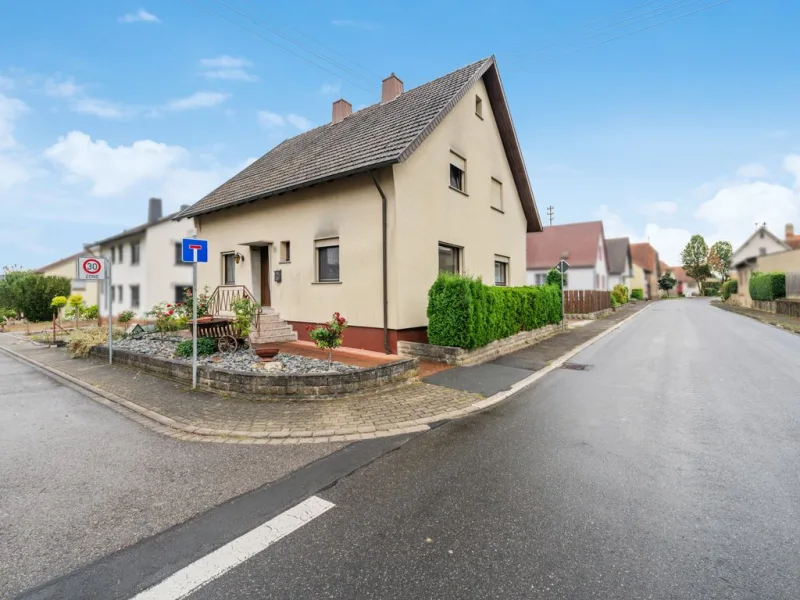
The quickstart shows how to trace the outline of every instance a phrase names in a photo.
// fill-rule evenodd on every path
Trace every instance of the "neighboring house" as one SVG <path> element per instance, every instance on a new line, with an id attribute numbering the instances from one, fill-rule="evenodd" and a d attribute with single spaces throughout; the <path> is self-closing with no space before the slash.
<path id="1" fill-rule="evenodd" d="M 736 297 L 736 302 L 748 308 L 751 304 L 751 298 L 749 294 L 749 279 L 752 272 L 766 269 L 756 266 L 760 258 L 773 254 L 792 250 L 792 246 L 786 241 L 782 240 L 768 230 L 764 224 L 756 229 L 753 233 L 734 253 L 731 260 L 732 268 L 736 270 L 738 285 Z M 788 241 L 794 243 L 794 233 L 792 224 L 787 224 L 785 233 Z"/>
<path id="2" fill-rule="evenodd" d="M 787 273 L 800 273 L 800 249 L 786 250 L 750 259 L 738 266 L 737 273 L 739 282 L 735 299 L 736 303 L 749 308 L 752 304 L 752 299 L 749 292 L 749 283 L 753 272 L 770 272 L 775 271 Z M 790 285 L 787 284 L 787 296 L 796 296 Z"/>
<path id="3" fill-rule="evenodd" d="M 682 294 L 687 297 L 699 296 L 701 292 L 698 283 L 687 275 L 685 269 L 682 267 L 666 267 L 676 280 L 676 285 L 673 291 L 675 295 Z"/>
<path id="4" fill-rule="evenodd" d="M 657 251 L 647 242 L 641 243 L 631 244 L 631 253 L 633 264 L 639 266 L 643 272 L 642 283 L 645 299 L 654 299 L 659 297 L 658 279 L 661 275 L 660 263 Z"/>
<path id="5" fill-rule="evenodd" d="M 629 293 L 632 288 L 630 284 L 634 276 L 632 259 L 631 255 L 629 238 L 614 238 L 606 240 L 606 246 L 608 257 L 608 289 L 611 290 L 617 285 L 621 284 L 628 287 Z"/>
<path id="6" fill-rule="evenodd" d="M 59 276 L 68 278 L 71 282 L 71 294 L 80 294 L 83 298 L 86 305 L 93 305 L 98 303 L 99 299 L 99 295 L 98 282 L 83 280 L 77 278 L 77 261 L 81 256 L 92 256 L 95 252 L 89 249 L 64 258 L 35 270 L 39 273 L 46 275 Z"/>
<path id="7" fill-rule="evenodd" d="M 467 273 L 482 277 L 487 284 L 518 286 L 525 284 L 525 234 L 542 228 L 496 63 L 492 56 L 408 91 L 394 74 L 383 81 L 380 102 L 355 112 L 344 99 L 334 102 L 331 122 L 287 140 L 176 217 L 194 219 L 200 238 L 209 240 L 210 263 L 198 265 L 201 285 L 245 285 L 261 305 L 270 307 L 305 340 L 309 339 L 306 326 L 328 320 L 338 311 L 350 322 L 343 339 L 346 346 L 395 352 L 398 340 L 426 341 L 428 290 L 440 271 Z"/>
<path id="8" fill-rule="evenodd" d="M 152 197 L 149 201 L 147 222 L 95 243 L 97 255 L 106 257 L 111 262 L 112 280 L 112 314 L 117 315 L 124 311 L 131 310 L 140 318 L 156 304 L 162 302 L 173 303 L 182 299 L 184 289 L 192 284 L 192 269 L 190 264 L 181 262 L 181 240 L 189 234 L 187 222 L 175 222 L 177 212 L 163 217 L 162 200 Z M 105 281 L 100 287 L 100 313 L 104 316 L 108 315 Z"/>
<path id="9" fill-rule="evenodd" d="M 528 285 L 544 285 L 549 270 L 555 267 L 563 257 L 570 266 L 565 276 L 565 289 L 578 290 L 607 290 L 609 275 L 606 258 L 607 251 L 602 221 L 576 223 L 546 227 L 542 233 L 530 233 L 527 237 L 527 274 L 526 281 Z"/>

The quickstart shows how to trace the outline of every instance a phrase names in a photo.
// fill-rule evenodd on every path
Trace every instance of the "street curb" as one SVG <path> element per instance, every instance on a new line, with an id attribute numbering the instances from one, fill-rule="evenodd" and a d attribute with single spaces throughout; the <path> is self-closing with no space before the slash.
<path id="1" fill-rule="evenodd" d="M 708 303 L 713 307 L 723 311 L 742 316 L 785 332 L 800 336 L 800 332 L 782 326 L 762 319 L 758 316 L 739 312 L 733 308 L 718 304 Z"/>
<path id="2" fill-rule="evenodd" d="M 429 424 L 463 417 L 489 408 L 507 399 L 560 367 L 572 357 L 613 332 L 646 310 L 650 305 L 643 308 L 554 360 L 547 366 L 513 385 L 509 389 L 473 403 L 469 407 L 401 423 L 404 426 L 359 433 L 355 427 L 352 434 L 323 436 L 320 432 L 313 431 L 291 434 L 287 432 L 252 432 L 214 429 L 187 425 L 118 396 L 8 348 L 0 346 L 1 351 L 18 360 L 29 364 L 58 380 L 67 381 L 69 387 L 157 432 L 182 440 L 191 441 L 285 445 L 304 443 L 338 443 L 423 432 L 431 429 Z"/>

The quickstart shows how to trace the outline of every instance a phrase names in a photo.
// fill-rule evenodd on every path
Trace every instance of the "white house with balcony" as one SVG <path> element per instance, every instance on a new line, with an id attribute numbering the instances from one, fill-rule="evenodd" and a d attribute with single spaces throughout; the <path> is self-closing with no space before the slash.
<path id="1" fill-rule="evenodd" d="M 145 223 L 92 244 L 93 253 L 107 258 L 111 264 L 112 278 L 111 300 L 112 304 L 112 315 L 116 316 L 125 311 L 133 311 L 137 318 L 144 318 L 146 313 L 156 304 L 162 302 L 174 303 L 182 301 L 184 290 L 192 284 L 192 265 L 181 261 L 181 240 L 189 235 L 191 224 L 185 221 L 179 222 L 172 220 L 177 213 L 163 216 L 162 199 L 150 198 L 148 206 L 148 217 Z M 100 287 L 100 315 L 108 316 L 106 287 L 103 283 Z"/>

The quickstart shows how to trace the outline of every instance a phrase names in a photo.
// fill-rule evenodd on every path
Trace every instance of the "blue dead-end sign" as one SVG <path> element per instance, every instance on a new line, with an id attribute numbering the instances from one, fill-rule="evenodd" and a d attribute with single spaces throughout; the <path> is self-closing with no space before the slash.
<path id="1" fill-rule="evenodd" d="M 182 241 L 182 261 L 186 263 L 208 263 L 208 241 L 204 240 L 189 238 L 184 238 Z"/>

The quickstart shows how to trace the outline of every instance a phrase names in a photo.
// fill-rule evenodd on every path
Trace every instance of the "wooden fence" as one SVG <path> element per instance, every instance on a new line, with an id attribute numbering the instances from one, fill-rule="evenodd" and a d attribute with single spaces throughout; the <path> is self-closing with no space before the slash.
<path id="1" fill-rule="evenodd" d="M 800 270 L 795 272 L 785 272 L 786 294 L 786 298 L 800 298 Z"/>
<path id="2" fill-rule="evenodd" d="M 595 290 L 567 290 L 565 293 L 565 314 L 584 314 L 591 313 L 611 308 L 610 292 Z"/>

